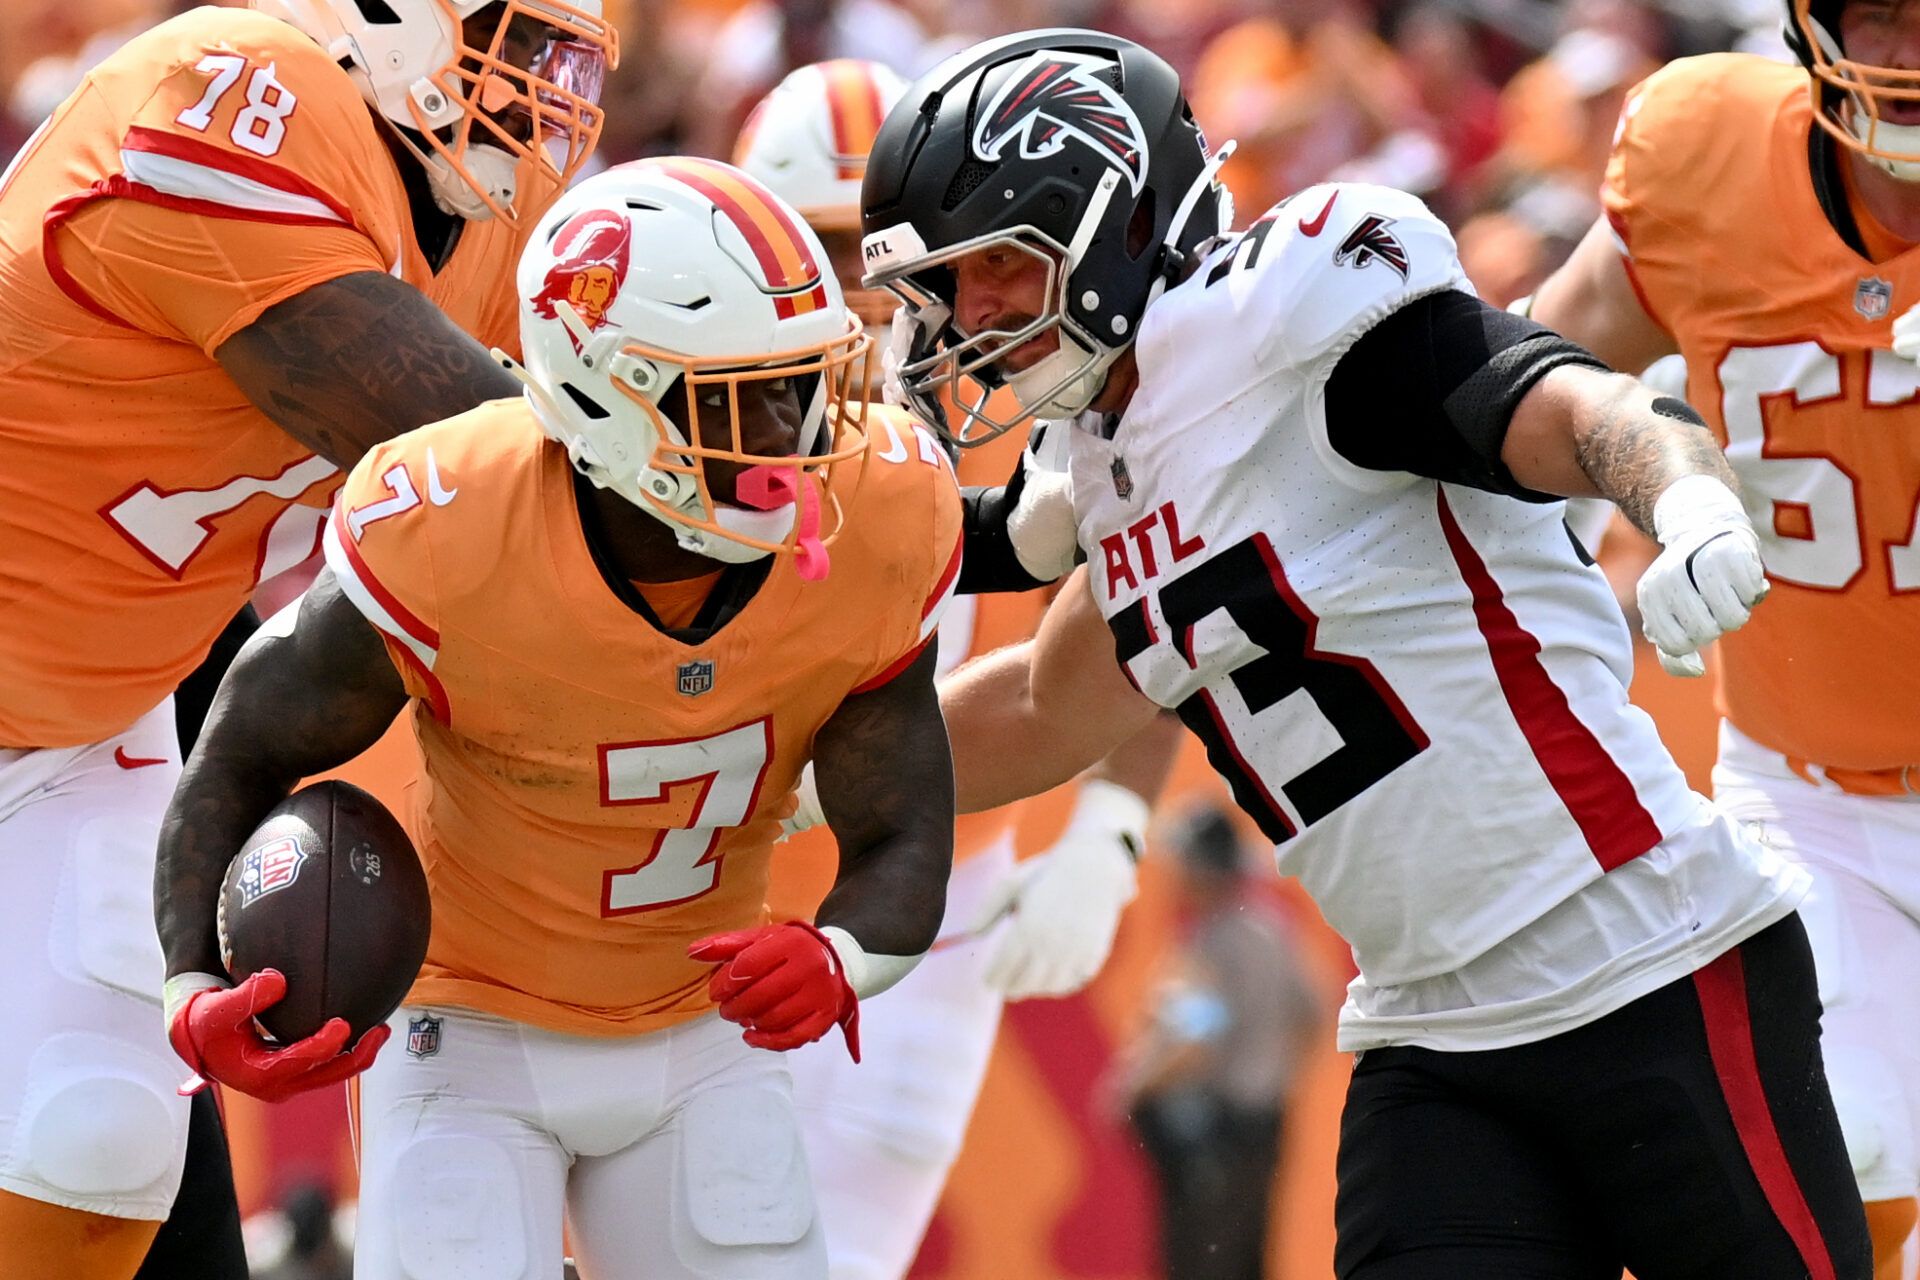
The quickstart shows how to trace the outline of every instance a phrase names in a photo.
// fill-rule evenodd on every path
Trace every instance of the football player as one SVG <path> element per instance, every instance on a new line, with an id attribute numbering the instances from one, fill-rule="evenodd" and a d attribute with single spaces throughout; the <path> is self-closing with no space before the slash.
<path id="1" fill-rule="evenodd" d="M 272 972 L 229 988 L 220 961 L 215 911 L 224 864 L 297 780 L 352 759 L 408 707 L 423 766 L 403 818 L 426 864 L 435 917 L 426 964 L 391 1026 L 408 1040 L 372 1063 L 360 1086 L 362 1191 L 355 1268 L 361 1278 L 547 1276 L 562 1258 L 562 1218 L 583 1273 L 606 1278 L 824 1275 L 825 1251 L 781 1055 L 840 1026 L 857 1060 L 859 1000 L 895 983 L 934 941 L 951 863 L 951 767 L 933 685 L 933 635 L 960 569 L 960 501 L 949 464 L 932 434 L 864 418 L 853 391 L 871 347 L 803 221 L 759 184 L 719 161 L 674 158 L 617 167 L 578 186 L 536 228 L 520 267 L 525 393 L 375 447 L 350 474 L 324 534 L 327 566 L 305 597 L 263 628 L 225 680 L 162 829 L 157 888 L 172 1044 L 197 1072 L 269 1098 L 313 1083 L 307 1049 L 264 1044 L 250 1014 L 285 989 Z M 808 758 L 843 859 L 815 921 L 766 922 L 767 861 Z M 338 1022 L 313 1037 L 338 1050 L 347 1028 Z"/>
<path id="2" fill-rule="evenodd" d="M 1046 852 L 1015 863 L 1016 807 L 967 817 L 957 825 L 942 944 L 863 1021 L 863 1060 L 857 1067 L 823 1044 L 793 1055 L 795 1100 L 827 1236 L 830 1274 L 836 1280 L 899 1280 L 913 1261 L 960 1148 L 985 1077 L 1004 999 L 1070 995 L 1092 980 L 1110 951 L 1122 911 L 1135 893 L 1135 860 L 1144 844 L 1149 802 L 1164 780 L 1176 744 L 1177 724 L 1162 724 L 1106 761 L 1071 791 L 1063 834 Z M 819 235 L 855 313 L 884 341 L 897 304 L 890 292 L 861 287 L 859 189 L 868 151 L 884 115 L 906 91 L 906 82 L 881 64 L 847 59 L 807 65 L 789 74 L 753 111 L 735 149 L 735 163 L 794 205 Z M 970 656 L 1031 636 L 1046 605 L 1039 585 L 1071 568 L 1072 522 L 1061 493 L 1066 563 L 1025 568 L 1012 548 L 970 548 L 956 598 L 939 633 L 937 672 L 944 673 Z M 977 487 L 962 491 L 975 511 L 1010 501 L 997 485 L 1012 472 L 1024 482 L 1039 463 L 1019 431 L 959 457 L 959 479 Z M 807 910 L 813 863 L 832 857 L 818 838 L 801 834 L 775 857 L 774 909 Z M 906 414 L 874 404 L 868 412 L 905 426 Z M 975 595 L 993 585 L 1022 588 Z"/>
<path id="3" fill-rule="evenodd" d="M 1566 264 L 1537 290 L 1533 314 L 1620 368 L 1638 368 L 1669 352 L 1684 355 L 1689 389 L 1739 479 L 1773 591 L 1757 623 L 1721 644 L 1717 696 L 1721 717 L 1715 798 L 1815 878 L 1804 912 L 1818 963 L 1829 1079 L 1871 1226 L 1880 1275 L 1895 1278 L 1920 1191 L 1920 844 L 1920 671 L 1912 658 L 1920 624 L 1920 368 L 1920 312 L 1920 94 L 1920 7 L 1892 0 L 1789 0 L 1785 30 L 1799 66 L 1734 53 L 1684 59 L 1653 75 L 1627 99 L 1603 190 L 1604 212 Z"/>
<path id="4" fill-rule="evenodd" d="M 180 766 L 168 697 L 262 578 L 310 555 L 339 472 L 374 442 L 515 389 L 482 342 L 512 342 L 519 239 L 587 158 L 601 123 L 594 99 L 615 45 L 596 0 L 279 0 L 268 13 L 208 6 L 137 36 L 96 68 L 13 160 L 0 199 L 0 807 L 0 954 L 10 973 L 0 1060 L 0 1270 L 11 1276 L 98 1280 L 130 1275 L 175 1194 L 189 1112 L 156 1015 L 164 971 L 140 885 L 150 883 L 156 829 Z"/>
<path id="5" fill-rule="evenodd" d="M 1223 240 L 1211 160 L 1168 65 L 1139 46 L 1094 32 L 1042 31 L 978 45 L 917 84 L 880 130 L 862 190 L 869 281 L 898 291 L 914 319 L 900 353 L 904 389 L 931 412 L 950 386 L 969 435 L 1015 427 L 1023 415 L 1073 415 L 1070 489 L 1088 569 L 1061 592 L 1034 641 L 979 660 L 943 688 L 963 810 L 1001 803 L 1057 782 L 1166 707 L 1177 708 L 1245 809 L 1356 954 L 1338 1042 L 1358 1054 L 1342 1124 L 1336 1272 L 1347 1280 L 1461 1276 L 1832 1277 L 1865 1280 L 1871 1250 L 1821 1065 L 1814 967 L 1796 908 L 1809 879 L 1688 788 L 1647 718 L 1627 701 L 1628 637 L 1604 580 L 1567 534 L 1555 495 L 1605 496 L 1665 546 L 1638 590 L 1654 638 L 1679 655 L 1742 623 L 1765 589 L 1756 544 L 1723 457 L 1684 402 L 1654 394 L 1538 324 L 1485 306 L 1469 292 L 1447 230 L 1412 196 L 1362 184 L 1310 187 Z M 1014 415 L 992 415 L 986 392 L 1004 382 L 1020 401 Z"/>

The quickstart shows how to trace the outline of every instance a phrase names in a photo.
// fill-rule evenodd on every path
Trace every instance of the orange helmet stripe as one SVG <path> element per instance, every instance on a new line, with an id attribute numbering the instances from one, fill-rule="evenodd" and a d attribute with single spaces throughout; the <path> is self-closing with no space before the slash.
<path id="1" fill-rule="evenodd" d="M 703 195 L 741 232 L 773 291 L 811 289 L 802 294 L 776 297 L 776 311 L 782 319 L 813 311 L 828 305 L 819 267 L 803 236 L 780 202 L 755 180 L 726 164 L 697 158 L 677 157 L 651 162 L 669 175 Z"/>
<path id="2" fill-rule="evenodd" d="M 884 115 L 879 87 L 870 69 L 865 63 L 851 59 L 837 59 L 820 64 L 820 71 L 825 80 L 839 177 L 843 179 L 858 179 L 864 174 L 866 159 L 872 148 Z"/>

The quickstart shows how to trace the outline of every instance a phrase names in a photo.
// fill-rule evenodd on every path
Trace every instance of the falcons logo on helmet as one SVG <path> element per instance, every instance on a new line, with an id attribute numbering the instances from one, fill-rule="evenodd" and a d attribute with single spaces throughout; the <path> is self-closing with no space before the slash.
<path id="1" fill-rule="evenodd" d="M 1396 219 L 1368 214 L 1354 228 L 1342 242 L 1334 255 L 1335 265 L 1349 265 L 1362 270 L 1378 259 L 1405 279 L 1409 276 L 1410 261 L 1404 246 L 1388 229 Z"/>
<path id="2" fill-rule="evenodd" d="M 1126 176 L 1136 196 L 1144 185 L 1148 148 L 1143 129 L 1130 105 L 1096 73 L 1111 65 L 1098 57 L 1058 51 L 1039 51 L 1029 57 L 1002 86 L 981 116 L 972 141 L 974 153 L 985 161 L 1000 161 L 1008 144 L 1018 139 L 1021 159 L 1036 159 L 1058 153 L 1071 138 L 1095 149 Z"/>

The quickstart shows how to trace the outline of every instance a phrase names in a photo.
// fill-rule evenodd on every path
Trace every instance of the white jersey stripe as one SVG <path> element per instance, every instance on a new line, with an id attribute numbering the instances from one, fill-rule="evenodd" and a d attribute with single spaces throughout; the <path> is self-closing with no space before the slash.
<path id="1" fill-rule="evenodd" d="M 377 597 L 388 594 L 367 576 L 343 540 L 336 506 L 334 518 L 328 520 L 323 539 L 325 558 L 348 598 L 375 627 L 407 648 L 426 670 L 431 671 L 437 659 L 438 649 L 404 625 Z"/>
<path id="2" fill-rule="evenodd" d="M 287 191 L 226 171 L 183 159 L 147 151 L 121 149 L 121 168 L 129 180 L 168 196 L 212 203 L 243 212 L 342 223 L 346 221 L 335 211 L 317 199 Z"/>

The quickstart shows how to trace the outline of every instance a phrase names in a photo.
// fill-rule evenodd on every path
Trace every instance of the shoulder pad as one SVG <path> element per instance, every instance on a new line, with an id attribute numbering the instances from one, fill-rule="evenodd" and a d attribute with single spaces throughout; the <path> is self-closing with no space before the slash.
<path id="1" fill-rule="evenodd" d="M 1736 175 L 1759 177 L 1771 160 L 1763 140 L 1785 101 L 1806 98 L 1806 72 L 1753 55 L 1729 53 L 1679 59 L 1656 71 L 1630 92 L 1623 104 L 1602 191 L 1607 214 L 1621 240 L 1631 243 L 1633 227 L 1648 216 L 1667 227 L 1688 226 L 1732 203 L 1719 189 Z M 1750 211 L 1738 208 L 1734 215 L 1745 220 Z M 1796 163 L 1806 163 L 1803 146 Z"/>
<path id="2" fill-rule="evenodd" d="M 368 206 L 392 201 L 391 165 L 367 107 L 350 76 L 310 39 L 286 22 L 246 10 L 209 8 L 193 11 L 136 39 L 94 73 L 101 92 L 128 104 L 120 147 L 128 178 L 168 196 L 283 220 L 336 221 L 369 230 L 369 223 L 382 220 Z"/>
<path id="3" fill-rule="evenodd" d="M 1451 233 L 1419 199 L 1399 190 L 1363 184 L 1323 184 L 1303 190 L 1267 212 L 1205 268 L 1209 288 L 1228 289 L 1268 358 L 1300 366 L 1342 353 L 1384 316 L 1417 297 L 1447 288 L 1470 290 Z"/>

